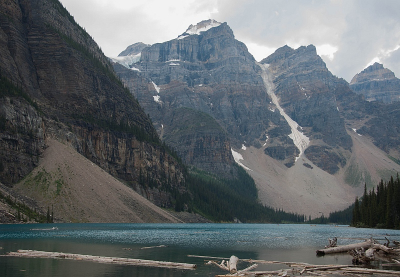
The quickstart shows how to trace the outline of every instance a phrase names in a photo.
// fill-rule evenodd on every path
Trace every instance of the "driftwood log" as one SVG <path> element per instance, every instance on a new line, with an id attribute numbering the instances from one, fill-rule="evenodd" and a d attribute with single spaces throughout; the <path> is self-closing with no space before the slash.
<path id="1" fill-rule="evenodd" d="M 20 257 L 35 258 L 43 258 L 64 259 L 79 260 L 111 264 L 131 265 L 153 267 L 173 268 L 178 269 L 195 269 L 197 265 L 193 264 L 182 263 L 159 261 L 138 259 L 126 258 L 111 257 L 97 256 L 77 254 L 64 253 L 58 252 L 51 252 L 31 250 L 19 250 L 16 252 L 9 252 L 6 256 Z"/>
<path id="2" fill-rule="evenodd" d="M 323 249 L 317 250 L 317 255 L 321 255 L 337 253 L 342 253 L 346 252 L 359 248 L 370 248 L 372 244 L 372 241 L 370 240 L 367 241 L 359 243 L 344 245 L 342 246 L 330 247 Z"/>
<path id="3" fill-rule="evenodd" d="M 290 267 L 290 269 L 284 269 L 272 271 L 250 271 L 258 265 L 254 264 L 243 270 L 239 270 L 235 273 L 229 273 L 225 275 L 217 275 L 214 277 L 247 276 L 251 277 L 260 276 L 284 276 L 288 277 L 303 276 L 326 276 L 330 275 L 339 276 L 382 276 L 400 276 L 400 271 L 371 269 L 362 268 L 352 265 L 314 265 L 306 263 L 271 261 L 262 260 L 242 259 L 237 260 L 252 263 L 256 262 L 262 264 L 282 264 Z M 227 265 L 229 258 L 215 257 L 205 256 L 187 255 L 190 257 L 203 258 L 207 259 L 222 260 L 222 262 L 210 261 L 206 264 L 213 264 L 229 272 Z"/>
<path id="4" fill-rule="evenodd" d="M 340 246 L 333 247 L 329 247 L 324 249 L 317 250 L 317 255 L 322 255 L 336 253 L 342 253 L 350 251 L 361 248 L 366 250 L 370 248 L 377 249 L 384 251 L 386 253 L 391 253 L 393 250 L 393 248 L 390 248 L 384 245 L 379 244 L 374 242 L 372 239 L 367 239 L 369 240 L 359 243 L 351 244 Z"/>

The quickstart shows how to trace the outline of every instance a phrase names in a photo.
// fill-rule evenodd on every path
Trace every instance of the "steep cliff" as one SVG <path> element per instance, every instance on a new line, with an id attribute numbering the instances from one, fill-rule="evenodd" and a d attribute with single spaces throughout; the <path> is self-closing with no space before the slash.
<path id="1" fill-rule="evenodd" d="M 143 49 L 140 61 L 132 65 L 130 69 L 124 68 L 116 64 L 115 69 L 121 78 L 134 93 L 138 100 L 150 116 L 159 133 L 162 133 L 162 125 L 166 128 L 171 121 L 169 111 L 182 107 L 194 109 L 211 115 L 221 126 L 229 136 L 230 142 L 234 147 L 240 148 L 243 144 L 260 146 L 265 140 L 265 131 L 269 126 L 271 121 L 277 123 L 281 120 L 280 116 L 268 110 L 270 100 L 260 76 L 260 69 L 244 44 L 235 39 L 232 31 L 226 23 L 219 23 L 212 20 L 208 20 L 189 27 L 182 35 L 175 39 L 164 43 L 159 43 Z M 208 158 L 230 167 L 232 156 L 228 159 L 221 158 L 229 154 L 215 154 L 220 150 L 226 151 L 227 146 L 218 149 L 210 149 L 207 153 L 216 155 Z M 144 78 L 147 82 L 147 89 L 144 81 L 141 88 L 137 86 L 136 78 Z M 217 166 L 212 172 L 219 174 L 227 171 Z M 209 143 L 206 147 L 216 147 L 220 143 Z M 146 92 L 149 87 L 150 93 Z"/>
<path id="2" fill-rule="evenodd" d="M 347 151 L 351 151 L 352 141 L 346 130 L 343 117 L 341 117 L 336 99 L 335 92 L 338 86 L 342 81 L 331 74 L 322 60 L 317 54 L 315 46 L 311 45 L 306 47 L 301 47 L 295 50 L 287 46 L 280 48 L 273 54 L 260 62 L 263 64 L 269 64 L 268 70 L 272 73 L 276 96 L 280 98 L 280 104 L 287 114 L 302 127 L 304 134 L 310 138 L 310 143 L 313 147 L 308 147 L 305 151 L 306 156 L 316 165 L 331 174 L 337 173 L 346 163 L 345 155 Z M 282 134 L 281 139 L 285 141 L 286 135 Z"/>
<path id="3" fill-rule="evenodd" d="M 380 101 L 388 104 L 393 102 L 400 101 L 400 79 L 396 78 L 393 72 L 388 69 L 383 67 L 383 64 L 375 63 L 354 76 L 350 83 L 350 88 L 355 92 L 364 96 L 366 101 Z"/>
<path id="4" fill-rule="evenodd" d="M 185 163 L 191 165 L 208 172 L 220 172 L 219 177 L 231 178 L 236 175 L 236 171 L 233 166 L 234 160 L 231 154 L 230 140 L 227 134 L 215 120 L 209 115 L 205 113 L 188 108 L 179 108 L 172 111 L 167 117 L 170 121 L 162 129 L 163 140 L 169 145 L 174 148 Z"/>
<path id="5" fill-rule="evenodd" d="M 1 149 L 2 167 L 0 172 L 1 182 L 11 185 L 20 180 L 37 165 L 39 156 L 44 150 L 47 138 L 52 138 L 67 144 L 111 174 L 125 181 L 160 206 L 170 207 L 174 204 L 170 191 L 185 191 L 182 167 L 168 152 L 162 145 L 151 122 L 136 100 L 117 78 L 110 63 L 90 36 L 75 22 L 73 18 L 57 0 L 39 0 L 31 1 L 21 0 L 19 1 L 1 1 L 0 6 L 0 38 L 1 106 Z M 147 182 L 139 186 L 138 181 L 141 174 L 148 176 Z M 174 180 L 165 187 L 167 178 Z M 160 190 L 168 192 L 161 195 Z M 3 90 L 3 86 L 11 87 Z"/>

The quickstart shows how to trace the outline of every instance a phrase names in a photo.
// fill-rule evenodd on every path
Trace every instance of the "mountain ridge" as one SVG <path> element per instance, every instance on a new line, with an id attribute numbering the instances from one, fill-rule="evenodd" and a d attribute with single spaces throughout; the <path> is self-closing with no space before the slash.
<path id="1" fill-rule="evenodd" d="M 161 111 L 168 108 L 186 107 L 207 113 L 213 117 L 229 135 L 232 151 L 240 158 L 239 162 L 256 181 L 260 198 L 263 204 L 289 211 L 303 211 L 314 216 L 319 216 L 317 210 L 326 214 L 335 210 L 345 208 L 353 202 L 356 195 L 360 195 L 362 186 L 366 181 L 370 187 L 381 178 L 388 178 L 388 172 L 383 173 L 387 167 L 392 172 L 400 169 L 398 165 L 383 161 L 387 155 L 382 147 L 369 145 L 377 158 L 376 162 L 368 163 L 365 158 L 359 157 L 360 141 L 356 139 L 366 127 L 357 126 L 355 135 L 352 126 L 356 123 L 355 119 L 368 118 L 367 103 L 351 91 L 347 82 L 334 76 L 327 68 L 325 63 L 317 54 L 315 46 L 311 45 L 293 49 L 288 46 L 283 46 L 261 61 L 261 65 L 268 65 L 269 77 L 272 85 L 268 85 L 260 77 L 263 70 L 246 49 L 246 55 L 234 50 L 225 52 L 216 46 L 222 44 L 233 45 L 234 36 L 225 22 L 218 26 L 195 35 L 187 36 L 151 46 L 145 50 L 146 56 L 134 65 L 141 71 L 130 73 L 115 69 L 126 85 L 131 83 L 129 75 L 142 76 L 145 82 L 155 82 L 160 90 L 153 93 L 155 101 L 136 90 L 135 94 L 139 101 L 150 115 L 159 133 L 162 125 L 166 129 L 165 117 Z M 311 142 L 302 155 L 290 135 L 297 129 L 309 138 Z M 213 42 L 209 48 L 216 52 L 211 55 L 205 55 L 202 51 L 201 43 L 212 36 Z M 268 86 L 274 91 L 282 109 L 281 113 L 268 94 Z M 245 90 L 252 93 L 230 90 L 229 85 L 238 86 L 236 82 L 247 84 Z M 235 111 L 229 116 L 227 103 L 236 103 L 241 106 L 240 112 Z M 248 70 L 244 80 L 235 78 L 230 72 L 240 72 L 244 67 Z M 223 103 L 213 98 L 217 86 L 224 89 L 220 99 L 226 99 Z M 290 127 L 283 113 L 296 123 L 294 129 Z M 301 192 L 295 192 L 291 184 L 296 184 Z M 192 69 L 196 71 L 197 77 L 189 77 Z M 257 116 L 247 120 L 253 111 Z M 215 112 L 224 109 L 224 116 Z M 254 102 L 264 109 L 254 108 Z M 203 94 L 211 100 L 204 101 Z M 237 129 L 230 124 L 244 127 Z M 226 55 L 231 55 L 230 59 L 226 60 Z M 181 101 L 184 97 L 190 101 Z M 197 57 L 208 57 L 205 60 Z M 182 49 L 192 49 L 189 52 Z"/>

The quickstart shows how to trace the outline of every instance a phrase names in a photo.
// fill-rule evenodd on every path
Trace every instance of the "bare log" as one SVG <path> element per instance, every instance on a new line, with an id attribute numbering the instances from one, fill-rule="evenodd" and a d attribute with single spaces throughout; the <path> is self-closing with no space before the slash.
<path id="1" fill-rule="evenodd" d="M 160 245 L 158 246 L 154 246 L 144 247 L 140 248 L 141 250 L 148 249 L 159 248 L 163 248 L 167 246 L 164 245 Z"/>
<path id="2" fill-rule="evenodd" d="M 352 273 L 371 274 L 383 274 L 399 276 L 399 271 L 387 270 L 368 269 L 366 268 L 354 268 L 349 267 L 344 269 L 344 272 L 348 273 Z"/>
<path id="3" fill-rule="evenodd" d="M 341 253 L 346 252 L 359 248 L 369 248 L 372 246 L 372 242 L 371 240 L 367 240 L 367 241 L 359 243 L 352 244 L 334 247 L 333 248 L 329 248 L 317 250 L 317 255 L 322 255 L 336 253 Z"/>
<path id="4" fill-rule="evenodd" d="M 6 255 L 9 256 L 19 257 L 42 258 L 65 259 L 78 260 L 89 261 L 101 263 L 115 264 L 132 265 L 154 267 L 172 268 L 181 269 L 195 269 L 197 265 L 193 264 L 182 263 L 159 261 L 138 259 L 126 258 L 111 257 L 97 256 L 77 254 L 64 253 L 58 252 L 52 252 L 29 250 L 19 250 L 16 252 L 11 252 Z"/>
<path id="5" fill-rule="evenodd" d="M 233 255 L 230 258 L 228 265 L 229 269 L 230 274 L 237 273 L 237 263 L 239 260 L 239 258 Z"/>
<path id="6" fill-rule="evenodd" d="M 371 248 L 372 246 L 372 248 L 381 250 L 385 252 L 386 253 L 392 253 L 393 251 L 393 249 L 383 245 L 379 244 L 372 244 Z"/>
<path id="7" fill-rule="evenodd" d="M 258 267 L 258 264 L 254 264 L 244 269 L 237 272 L 238 276 L 240 274 L 242 274 Z"/>
<path id="8" fill-rule="evenodd" d="M 205 264 L 211 264 L 215 265 L 220 268 L 224 270 L 229 271 L 229 268 L 224 265 L 224 261 L 220 264 L 219 264 L 214 261 L 209 261 Z"/>

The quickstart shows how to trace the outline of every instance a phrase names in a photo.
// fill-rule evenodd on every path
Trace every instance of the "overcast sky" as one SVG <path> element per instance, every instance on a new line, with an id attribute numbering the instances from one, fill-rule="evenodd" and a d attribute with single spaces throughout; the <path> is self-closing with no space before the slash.
<path id="1" fill-rule="evenodd" d="M 152 44 L 173 39 L 184 32 L 190 24 L 195 24 L 206 19 L 214 19 L 220 22 L 227 22 L 232 29 L 237 39 L 245 43 L 253 55 L 258 61 L 266 57 L 280 47 L 286 44 L 293 48 L 304 45 L 315 44 L 318 53 L 323 59 L 332 73 L 350 82 L 353 76 L 376 60 L 396 73 L 396 77 L 400 77 L 400 1 L 396 0 L 140 0 L 60 0 L 78 22 L 95 39 L 106 55 L 112 57 L 116 56 L 128 46 L 137 42 Z"/>

